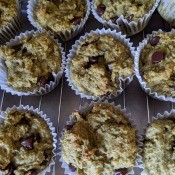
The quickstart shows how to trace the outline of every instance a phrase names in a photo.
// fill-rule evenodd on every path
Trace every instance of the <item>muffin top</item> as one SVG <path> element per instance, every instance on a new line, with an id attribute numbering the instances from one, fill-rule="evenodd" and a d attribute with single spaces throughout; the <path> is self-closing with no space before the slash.
<path id="1" fill-rule="evenodd" d="M 145 164 L 145 168 L 147 172 L 148 175 L 173 175 L 175 171 L 175 116 L 171 116 L 170 118 L 164 119 L 160 119 L 155 121 L 147 128 L 145 138 L 143 158 Z"/>
<path id="2" fill-rule="evenodd" d="M 58 44 L 45 33 L 41 33 L 39 34 L 35 34 L 31 36 L 25 36 L 17 45 L 1 47 L 0 49 L 0 53 L 4 61 L 7 68 L 8 85 L 14 89 L 20 91 L 24 91 L 24 92 L 33 90 L 38 89 L 53 80 L 52 72 L 59 72 L 61 64 L 61 57 L 60 50 Z"/>
<path id="3" fill-rule="evenodd" d="M 122 173 L 124 175 L 134 166 L 136 157 L 138 150 L 136 139 L 136 133 L 134 128 L 132 128 L 130 124 L 121 111 L 117 109 L 113 106 L 104 104 L 95 104 L 91 111 L 89 111 L 83 114 L 76 112 L 71 115 L 76 122 L 72 125 L 67 125 L 63 131 L 63 135 L 61 139 L 62 149 L 62 156 L 65 162 L 69 165 L 71 170 L 77 170 L 77 175 L 91 175 L 89 174 L 98 175 L 110 175 L 114 173 Z"/>
<path id="4" fill-rule="evenodd" d="M 34 17 L 36 21 L 37 25 L 38 25 L 46 29 L 50 29 L 55 32 L 64 32 L 65 30 L 69 30 L 73 28 L 77 25 L 81 23 L 83 21 L 86 14 L 87 7 L 86 5 L 86 1 L 84 0 L 66 0 L 62 1 L 54 0 L 39 0 L 36 6 L 34 13 Z"/>
<path id="5" fill-rule="evenodd" d="M 143 50 L 140 57 L 140 73 L 147 86 L 148 87 L 153 91 L 151 92 L 156 92 L 160 95 L 164 95 L 170 97 L 175 97 L 175 68 L 174 70 L 175 64 L 175 49 L 174 51 L 175 43 L 175 37 L 173 34 L 167 33 L 163 33 L 159 34 L 153 34 L 153 35 L 148 42 L 148 43 Z"/>
<path id="6" fill-rule="evenodd" d="M 0 126 L 0 169 L 4 175 L 9 175 L 13 174 L 22 175 L 28 175 L 37 174 L 46 168 L 49 164 L 53 155 L 52 151 L 53 149 L 53 138 L 50 130 L 45 120 L 39 116 L 35 114 L 28 111 L 11 110 L 8 113 L 4 121 Z"/>
<path id="7" fill-rule="evenodd" d="M 148 13 L 153 7 L 155 2 L 155 0 L 115 0 L 107 0 L 109 1 L 103 0 L 95 0 L 94 2 L 94 6 L 99 16 L 101 16 L 104 20 L 108 21 L 110 20 L 114 22 L 115 23 L 118 18 L 122 15 L 123 15 L 125 19 L 129 22 L 133 21 L 138 22 L 139 19 L 144 17 L 144 15 Z"/>
<path id="8" fill-rule="evenodd" d="M 16 0 L 1 0 L 0 3 L 0 27 L 3 27 L 9 23 L 11 19 L 12 20 L 15 16 L 16 17 L 18 13 L 17 3 L 16 5 Z"/>
<path id="9" fill-rule="evenodd" d="M 130 49 L 126 47 L 123 43 L 115 39 L 111 36 L 106 34 L 104 35 L 100 35 L 92 34 L 91 36 L 86 38 L 81 42 L 76 51 L 76 54 L 72 60 L 70 66 L 70 76 L 73 83 L 78 89 L 86 94 L 96 96 L 100 96 L 104 95 L 108 93 L 116 93 L 120 88 L 120 84 L 119 77 L 126 78 L 132 76 L 133 72 L 133 60 L 131 56 Z"/>

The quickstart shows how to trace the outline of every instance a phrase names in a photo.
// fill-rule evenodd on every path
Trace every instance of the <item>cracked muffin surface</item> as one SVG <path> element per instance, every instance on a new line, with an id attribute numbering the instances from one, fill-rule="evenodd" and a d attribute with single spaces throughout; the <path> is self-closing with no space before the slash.
<path id="1" fill-rule="evenodd" d="M 133 60 L 130 49 L 126 46 L 120 41 L 107 34 L 101 35 L 92 34 L 90 37 L 87 37 L 81 42 L 76 50 L 75 56 L 72 59 L 70 65 L 70 77 L 72 82 L 77 89 L 88 95 L 98 96 L 102 96 L 108 93 L 115 93 L 121 88 L 119 78 L 123 78 L 124 79 L 133 75 L 134 70 L 134 65 Z"/>
<path id="2" fill-rule="evenodd" d="M 7 72 L 7 82 L 8 86 L 16 90 L 25 92 L 30 91 L 36 90 L 44 86 L 54 80 L 52 73 L 58 73 L 61 69 L 61 64 L 62 58 L 60 49 L 56 41 L 55 41 L 47 34 L 44 33 L 34 34 L 35 35 L 26 36 L 18 42 L 18 44 L 11 46 L 5 46 L 0 48 L 0 55 L 2 56 L 2 60 L 4 60 Z"/>
<path id="3" fill-rule="evenodd" d="M 1 0 L 0 3 L 0 27 L 3 27 L 9 23 L 12 19 L 18 15 L 18 10 L 16 0 Z"/>
<path id="4" fill-rule="evenodd" d="M 148 88 L 149 88 L 153 91 L 151 92 L 157 92 L 159 96 L 160 95 L 164 95 L 167 97 L 175 97 L 175 49 L 174 51 L 175 43 L 175 38 L 174 34 L 166 33 L 163 33 L 159 34 L 153 34 L 153 35 L 149 40 L 147 44 L 144 48 L 141 53 L 139 67 L 140 74 L 145 82 Z"/>
<path id="5" fill-rule="evenodd" d="M 67 0 L 61 1 L 55 0 L 49 1 L 51 0 L 39 0 L 36 5 L 36 7 L 34 11 L 34 17 L 38 25 L 46 29 L 50 29 L 54 32 L 63 32 L 70 29 L 75 28 L 75 26 L 81 23 L 84 19 L 86 14 L 87 8 L 86 1 L 84 0 Z"/>
<path id="6" fill-rule="evenodd" d="M 0 126 L 0 169 L 3 175 L 11 174 L 22 175 L 30 175 L 39 173 L 47 167 L 50 163 L 51 159 L 53 155 L 53 138 L 50 130 L 45 120 L 38 115 L 28 111 L 12 110 L 8 112 L 6 117 L 4 121 Z"/>
<path id="7" fill-rule="evenodd" d="M 98 15 L 102 17 L 103 19 L 107 21 L 111 20 L 112 21 L 115 23 L 118 18 L 122 15 L 123 15 L 125 19 L 129 22 L 133 21 L 138 22 L 139 19 L 144 17 L 144 15 L 148 13 L 153 7 L 155 2 L 155 0 L 115 0 L 95 0 L 94 2 L 94 6 L 96 10 Z"/>
<path id="8" fill-rule="evenodd" d="M 95 104 L 93 108 L 89 111 L 83 114 L 76 112 L 72 114 L 72 118 L 75 119 L 75 123 L 72 125 L 66 125 L 63 131 L 63 135 L 61 139 L 62 151 L 62 155 L 63 159 L 69 166 L 72 171 L 77 171 L 77 175 L 107 175 L 115 173 L 121 173 L 125 174 L 133 168 L 138 150 L 138 147 L 136 141 L 136 132 L 135 130 L 124 116 L 124 114 L 113 106 L 104 104 Z"/>
<path id="9" fill-rule="evenodd" d="M 164 119 L 160 119 L 155 121 L 151 124 L 148 127 L 146 131 L 145 138 L 143 153 L 143 158 L 145 165 L 145 169 L 148 175 L 156 175 L 160 174 L 165 175 L 173 175 L 175 171 L 175 116 L 173 115 L 168 118 Z"/>

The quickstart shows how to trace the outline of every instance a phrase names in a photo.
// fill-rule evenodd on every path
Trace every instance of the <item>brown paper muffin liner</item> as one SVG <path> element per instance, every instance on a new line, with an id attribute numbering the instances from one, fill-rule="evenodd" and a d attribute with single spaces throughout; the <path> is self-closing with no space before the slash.
<path id="1" fill-rule="evenodd" d="M 77 35 L 79 33 L 80 33 L 84 26 L 89 16 L 90 12 L 90 4 L 89 0 L 85 0 L 87 4 L 87 9 L 86 14 L 83 21 L 78 25 L 77 25 L 73 28 L 69 30 L 63 31 L 65 32 L 60 32 L 54 33 L 55 36 L 59 36 L 63 41 L 67 41 L 71 39 Z M 38 29 L 44 29 L 40 26 L 38 26 L 34 18 L 34 14 L 35 6 L 38 1 L 39 0 L 29 0 L 28 4 L 27 9 L 28 18 L 31 24 Z"/>
<path id="2" fill-rule="evenodd" d="M 128 36 L 130 36 L 138 33 L 146 27 L 148 23 L 151 18 L 151 17 L 155 10 L 158 6 L 160 2 L 160 0 L 156 0 L 156 1 L 152 9 L 146 14 L 136 22 L 133 21 L 129 22 L 125 19 L 123 15 L 122 15 L 116 20 L 116 24 L 111 21 L 107 21 L 102 18 L 98 15 L 94 6 L 94 0 L 92 0 L 91 5 L 91 9 L 93 14 L 96 19 L 106 27 L 109 27 L 118 31 L 120 31 Z"/>
<path id="3" fill-rule="evenodd" d="M 11 107 L 12 108 L 7 108 L 6 111 L 1 111 L 0 114 L 0 123 L 3 123 L 4 120 L 9 111 L 13 110 L 28 111 L 29 111 L 42 117 L 46 122 L 49 128 L 51 133 L 52 133 L 53 139 L 53 156 L 50 163 L 48 167 L 38 174 L 39 175 L 44 175 L 50 172 L 52 172 L 52 168 L 55 164 L 54 158 L 56 155 L 56 149 L 57 141 L 56 137 L 57 135 L 55 131 L 55 127 L 54 129 L 53 124 L 50 120 L 46 115 L 47 114 L 43 114 L 43 112 L 38 109 L 39 108 L 35 109 L 32 107 L 20 105 L 19 107 L 15 106 Z M 1 175 L 1 170 L 0 173 Z"/>
<path id="4" fill-rule="evenodd" d="M 35 31 L 31 30 L 33 31 L 27 31 L 24 33 L 19 34 L 21 35 L 14 37 L 16 38 L 9 41 L 11 42 L 6 43 L 7 47 L 9 45 L 13 45 L 17 44 L 20 40 L 26 36 L 28 36 L 39 33 L 47 33 L 51 38 L 52 39 L 57 43 L 59 47 L 62 60 L 61 66 L 61 70 L 58 72 L 52 72 L 52 74 L 54 81 L 50 81 L 48 85 L 47 83 L 44 87 L 41 87 L 38 89 L 32 91 L 26 92 L 22 92 L 15 90 L 7 85 L 7 78 L 6 67 L 4 62 L 0 56 L 0 85 L 1 89 L 6 91 L 7 93 L 11 93 L 12 95 L 16 95 L 20 96 L 25 95 L 23 96 L 36 95 L 43 95 L 48 93 L 54 89 L 58 85 L 63 73 L 65 65 L 65 54 L 64 50 L 61 45 L 58 41 L 58 40 L 54 38 L 51 33 L 44 30 L 40 31 L 41 30 Z M 6 47 L 5 45 L 4 47 Z"/>
<path id="5" fill-rule="evenodd" d="M 132 119 L 131 118 L 131 114 L 128 114 L 126 110 L 121 108 L 121 105 L 116 106 L 114 102 L 110 103 L 106 100 L 107 101 L 102 101 L 100 100 L 96 102 L 93 101 L 89 103 L 87 103 L 83 106 L 80 106 L 78 110 L 78 112 L 82 114 L 87 112 L 87 111 L 91 110 L 95 103 L 96 104 L 105 104 L 110 106 L 114 106 L 117 110 L 119 110 L 124 114 L 125 118 L 127 118 L 131 124 L 132 127 L 136 128 L 136 127 Z M 141 158 L 142 160 L 141 153 L 141 145 L 142 147 L 141 137 L 138 133 L 137 129 L 136 132 L 137 138 L 137 143 L 139 147 L 139 149 L 136 160 L 135 161 L 135 166 L 125 175 L 136 175 L 139 168 L 139 172 L 141 168 L 142 171 L 142 165 Z M 67 175 L 77 175 L 77 173 L 76 172 L 72 172 L 70 168 L 69 169 L 69 165 L 65 162 L 64 161 L 61 155 L 62 147 L 61 148 L 61 143 L 59 143 L 59 147 L 58 149 L 59 153 L 58 154 L 60 157 L 59 162 L 60 160 L 61 166 L 64 170 L 64 174 Z M 74 118 L 71 116 L 70 115 L 68 122 L 67 120 L 67 125 L 72 125 L 76 122 Z"/>

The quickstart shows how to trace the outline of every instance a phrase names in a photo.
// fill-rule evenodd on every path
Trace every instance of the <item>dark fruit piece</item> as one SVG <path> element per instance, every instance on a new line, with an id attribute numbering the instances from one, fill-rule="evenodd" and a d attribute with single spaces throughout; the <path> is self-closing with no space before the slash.
<path id="1" fill-rule="evenodd" d="M 89 69 L 91 66 L 91 64 L 90 63 L 86 63 L 88 64 L 84 66 L 85 69 Z"/>
<path id="2" fill-rule="evenodd" d="M 73 172 L 77 171 L 76 170 L 76 168 L 71 164 L 69 164 L 69 169 Z"/>
<path id="3" fill-rule="evenodd" d="M 91 43 L 85 42 L 85 43 L 81 45 L 83 46 L 87 46 Z"/>
<path id="4" fill-rule="evenodd" d="M 23 117 L 20 122 L 19 124 L 29 125 L 29 122 L 27 118 L 25 117 Z"/>
<path id="5" fill-rule="evenodd" d="M 164 59 L 164 53 L 161 51 L 157 51 L 153 53 L 152 58 L 152 63 L 155 64 L 159 63 L 160 62 Z"/>
<path id="6" fill-rule="evenodd" d="M 71 130 L 73 127 L 73 125 L 66 125 L 64 128 L 64 130 Z"/>
<path id="7" fill-rule="evenodd" d="M 89 58 L 89 62 L 93 64 L 96 63 L 98 63 L 99 56 L 95 56 L 97 57 L 93 56 Z"/>
<path id="8" fill-rule="evenodd" d="M 12 50 L 13 48 L 16 52 L 17 51 L 21 50 L 22 46 L 22 44 L 18 44 L 13 46 L 12 45 Z"/>
<path id="9" fill-rule="evenodd" d="M 154 36 L 156 37 L 152 37 L 150 40 L 150 44 L 153 46 L 156 46 L 160 39 L 160 37 L 158 36 Z"/>
<path id="10" fill-rule="evenodd" d="M 134 16 L 134 14 L 129 15 L 126 19 L 129 21 L 127 22 L 131 22 L 133 20 Z"/>
<path id="11" fill-rule="evenodd" d="M 41 137 L 39 133 L 38 132 L 35 136 L 35 140 L 39 142 L 41 141 Z"/>
<path id="12" fill-rule="evenodd" d="M 27 150 L 32 150 L 33 148 L 34 138 L 32 135 L 31 137 L 24 139 L 21 143 L 22 146 Z"/>
<path id="13" fill-rule="evenodd" d="M 128 173 L 128 169 L 127 168 L 123 168 L 121 169 L 115 170 L 114 175 L 126 175 Z"/>
<path id="14" fill-rule="evenodd" d="M 26 53 L 27 52 L 27 48 L 23 48 L 22 53 Z"/>
<path id="15" fill-rule="evenodd" d="M 100 3 L 97 7 L 97 12 L 99 16 L 102 16 L 104 13 L 106 9 L 105 5 L 101 4 Z"/>
<path id="16" fill-rule="evenodd" d="M 71 24 L 72 22 L 75 26 L 76 25 L 80 24 L 81 20 L 81 17 L 75 17 L 71 20 Z"/>
<path id="17" fill-rule="evenodd" d="M 48 79 L 46 76 L 43 76 L 39 78 L 37 84 L 40 86 L 44 86 L 46 83 L 47 85 Z"/>

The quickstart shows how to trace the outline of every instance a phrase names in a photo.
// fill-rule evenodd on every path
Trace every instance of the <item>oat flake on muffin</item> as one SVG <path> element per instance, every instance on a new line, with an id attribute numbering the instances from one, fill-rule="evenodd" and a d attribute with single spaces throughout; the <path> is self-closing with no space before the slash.
<path id="1" fill-rule="evenodd" d="M 39 0 L 36 5 L 36 7 L 34 13 L 34 17 L 36 21 L 37 25 L 38 25 L 46 29 L 50 29 L 52 31 L 56 33 L 59 32 L 63 32 L 67 30 L 69 30 L 73 28 L 77 25 L 81 23 L 84 19 L 87 10 L 86 1 L 82 0 L 67 0 L 63 1 L 53 0 L 54 1 L 46 0 Z"/>
<path id="2" fill-rule="evenodd" d="M 120 41 L 107 34 L 101 35 L 92 34 L 90 37 L 87 37 L 81 42 L 76 51 L 76 55 L 74 57 L 71 61 L 70 68 L 70 75 L 72 83 L 76 86 L 76 88 L 86 94 L 96 96 L 102 96 L 108 93 L 116 93 L 120 88 L 120 83 L 119 78 L 125 78 L 133 76 L 133 68 L 134 66 L 132 57 L 130 51 L 131 50 Z"/>
<path id="3" fill-rule="evenodd" d="M 66 125 L 63 131 L 63 135 L 61 139 L 62 151 L 62 155 L 63 159 L 69 166 L 72 171 L 77 171 L 77 175 L 108 175 L 116 173 L 120 173 L 125 174 L 133 168 L 138 151 L 138 147 L 136 141 L 136 131 L 130 124 L 121 111 L 112 106 L 104 104 L 95 104 L 91 111 L 89 111 L 84 114 L 80 114 L 77 112 L 73 113 L 72 116 L 76 121 L 73 125 Z"/>
<path id="4" fill-rule="evenodd" d="M 21 39 L 17 45 L 1 47 L 0 49 L 0 53 L 4 61 L 7 68 L 8 86 L 9 86 L 16 90 L 25 92 L 28 91 L 32 91 L 38 89 L 51 81 L 53 81 L 52 72 L 56 73 L 60 71 L 61 63 L 61 53 L 58 44 L 52 39 L 51 39 L 49 35 L 45 33 L 38 33 L 40 34 L 35 34 L 31 36 L 26 36 L 22 39 Z"/>
<path id="5" fill-rule="evenodd" d="M 153 91 L 151 92 L 157 92 L 159 96 L 160 95 L 164 95 L 167 97 L 175 97 L 175 49 L 174 51 L 175 43 L 175 38 L 174 34 L 168 33 L 162 33 L 158 34 L 153 34 L 153 36 L 149 39 L 148 43 L 144 48 L 141 53 L 139 64 L 139 69 L 140 73 L 148 88 L 149 88 Z"/>
<path id="6" fill-rule="evenodd" d="M 53 138 L 50 130 L 45 120 L 38 115 L 28 111 L 12 110 L 8 112 L 6 117 L 3 123 L 1 123 L 0 128 L 0 169 L 3 175 L 11 174 L 26 175 L 31 175 L 40 173 L 43 170 L 50 164 L 51 159 L 53 155 Z"/>
<path id="7" fill-rule="evenodd" d="M 148 13 L 153 7 L 155 2 L 155 0 L 115 0 L 116 1 L 111 0 L 105 1 L 107 0 L 95 0 L 94 2 L 94 6 L 99 16 L 101 16 L 104 20 L 108 21 L 111 20 L 114 22 L 122 15 L 123 15 L 125 19 L 129 22 L 133 21 L 138 22 L 139 19 L 144 17 L 144 15 Z"/>

